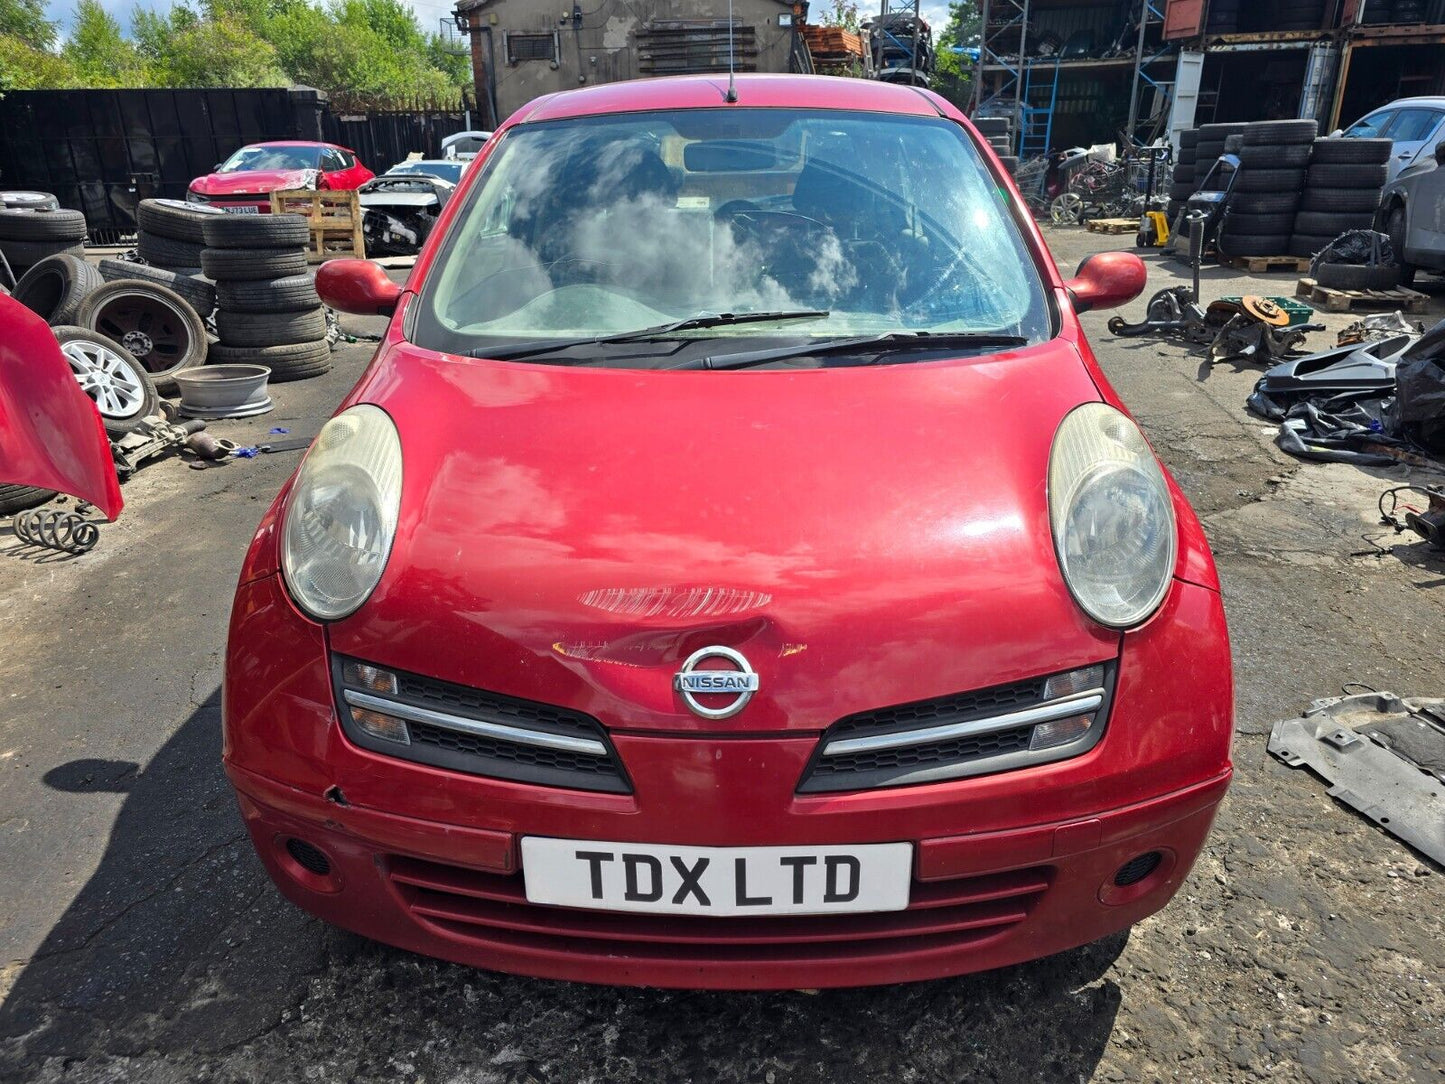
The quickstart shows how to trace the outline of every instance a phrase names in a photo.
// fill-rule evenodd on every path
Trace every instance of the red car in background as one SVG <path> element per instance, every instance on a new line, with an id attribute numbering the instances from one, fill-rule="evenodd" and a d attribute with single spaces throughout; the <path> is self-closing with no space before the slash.
<path id="1" fill-rule="evenodd" d="M 270 213 L 270 192 L 292 189 L 318 188 L 340 190 L 354 190 L 374 177 L 374 173 L 360 162 L 354 151 L 333 144 L 301 141 L 278 141 L 244 146 L 216 167 L 216 171 L 191 181 L 187 195 L 188 202 L 209 204 L 234 213 Z"/>
<path id="2" fill-rule="evenodd" d="M 538 99 L 507 121 L 446 207 L 404 288 L 364 260 L 323 264 L 317 288 L 333 308 L 394 316 L 378 353 L 264 518 L 245 561 L 232 613 L 224 685 L 224 763 L 258 854 L 281 891 L 303 909 L 380 941 L 484 968 L 589 982 L 712 988 L 814 988 L 918 980 L 998 967 L 1074 947 L 1135 924 L 1173 897 L 1200 851 L 1231 776 L 1233 679 L 1216 569 L 1198 521 L 1096 364 L 1076 314 L 1137 297 L 1147 273 L 1133 253 L 1099 253 L 1063 279 L 1002 164 L 959 112 L 936 93 L 874 81 L 761 75 L 660 79 L 587 88 Z"/>

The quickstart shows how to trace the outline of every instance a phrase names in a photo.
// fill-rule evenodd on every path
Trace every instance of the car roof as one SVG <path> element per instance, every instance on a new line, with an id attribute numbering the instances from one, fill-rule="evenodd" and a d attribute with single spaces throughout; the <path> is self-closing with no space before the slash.
<path id="1" fill-rule="evenodd" d="M 339 145 L 325 142 L 297 140 L 260 140 L 245 146 L 297 147 L 318 148 L 331 148 L 341 150 L 350 150 Z"/>
<path id="2" fill-rule="evenodd" d="M 738 107 L 782 107 L 880 112 L 918 116 L 943 116 L 939 99 L 922 89 L 870 80 L 815 76 L 749 73 L 736 75 Z M 559 92 L 533 101 L 515 118 L 516 124 L 601 114 L 726 107 L 727 74 L 666 77 L 608 83 Z"/>
<path id="3" fill-rule="evenodd" d="M 1397 99 L 1368 111 L 1365 116 L 1387 109 L 1396 108 L 1406 104 L 1420 105 L 1427 105 L 1439 108 L 1445 109 L 1445 96 L 1414 96 Z"/>

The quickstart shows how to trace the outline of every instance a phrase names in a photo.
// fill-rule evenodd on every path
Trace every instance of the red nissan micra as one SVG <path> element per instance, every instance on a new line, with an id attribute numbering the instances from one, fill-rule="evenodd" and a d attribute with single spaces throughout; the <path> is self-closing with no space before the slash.
<path id="1" fill-rule="evenodd" d="M 1146 274 L 1133 254 L 1100 254 L 1063 281 L 1000 164 L 953 106 L 925 90 L 851 79 L 751 76 L 679 78 L 602 86 L 537 99 L 498 131 L 441 219 L 405 288 L 368 263 L 335 260 L 317 275 L 322 297 L 347 312 L 395 313 L 381 349 L 262 522 L 246 560 L 232 615 L 225 684 L 225 764 L 259 855 L 282 892 L 305 910 L 379 941 L 483 968 L 590 982 L 721 988 L 840 987 L 934 978 L 1029 960 L 1116 932 L 1165 905 L 1190 871 L 1231 776 L 1232 672 L 1216 573 L 1198 521 L 1098 369 L 1075 314 L 1137 296 Z"/>

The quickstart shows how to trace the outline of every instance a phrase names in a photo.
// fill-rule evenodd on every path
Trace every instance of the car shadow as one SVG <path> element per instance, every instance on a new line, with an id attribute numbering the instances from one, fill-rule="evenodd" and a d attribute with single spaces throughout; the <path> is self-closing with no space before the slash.
<path id="1" fill-rule="evenodd" d="M 255 857 L 220 766 L 219 692 L 203 702 L 143 769 L 123 760 L 79 759 L 47 771 L 46 785 L 72 793 L 126 793 L 101 861 L 0 1004 L 0 1078 L 29 1079 L 47 1059 L 73 1062 L 122 1056 L 159 1059 L 188 1078 L 303 1079 L 311 1066 L 326 1079 L 399 1079 L 402 1062 L 432 1080 L 490 1065 L 488 1080 L 545 1081 L 767 1080 L 824 1082 L 982 1078 L 1014 1081 L 1090 1078 L 1108 1044 L 1122 996 L 1108 970 L 1127 944 L 1126 932 L 1031 964 L 957 979 L 852 990 L 753 994 L 626 989 L 534 980 L 479 971 L 391 948 L 328 927 L 281 900 Z"/>

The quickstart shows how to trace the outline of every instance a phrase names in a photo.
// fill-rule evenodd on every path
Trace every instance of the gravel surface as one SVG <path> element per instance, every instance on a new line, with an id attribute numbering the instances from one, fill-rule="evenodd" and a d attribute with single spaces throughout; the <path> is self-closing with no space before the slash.
<path id="1" fill-rule="evenodd" d="M 620 990 L 510 978 L 416 957 L 327 928 L 280 901 L 253 856 L 219 768 L 219 667 L 231 590 L 251 530 L 298 453 L 259 458 L 196 474 L 176 462 L 150 465 L 126 489 L 128 512 L 77 562 L 25 557 L 0 533 L 0 870 L 0 1080 L 53 1081 L 763 1082 L 996 1081 L 1440 1081 L 1445 1073 L 1445 874 L 1326 795 L 1324 784 L 1265 755 L 1268 728 L 1351 680 L 1413 696 L 1445 692 L 1445 559 L 1373 522 L 1378 491 L 1420 473 L 1297 463 L 1273 449 L 1267 427 L 1242 409 L 1257 369 L 1206 365 L 1179 344 L 1111 338 L 1101 312 L 1084 318 L 1102 365 L 1200 511 L 1219 558 L 1231 623 L 1238 685 L 1237 777 L 1205 852 L 1174 903 L 1130 932 L 1061 956 L 985 975 L 890 988 L 755 995 Z M 312 434 L 368 360 L 367 348 L 350 348 L 327 377 L 287 387 L 280 411 L 252 422 L 217 425 L 216 434 L 251 441 L 274 425 Z M 1205 293 L 1290 292 L 1294 278 L 1210 271 Z M 1127 239 L 1049 230 L 1061 267 Z M 1149 292 L 1184 279 L 1152 256 Z M 1432 321 L 1445 314 L 1445 292 L 1436 286 Z"/>

